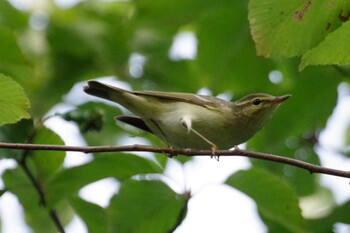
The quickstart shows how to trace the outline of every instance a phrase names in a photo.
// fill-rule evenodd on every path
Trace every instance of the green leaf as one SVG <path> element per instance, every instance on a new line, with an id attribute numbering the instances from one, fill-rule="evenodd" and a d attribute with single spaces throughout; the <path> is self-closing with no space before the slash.
<path id="1" fill-rule="evenodd" d="M 22 87 L 10 78 L 0 74 L 0 109 L 2 109 L 0 113 L 0 125 L 18 122 L 21 119 L 27 119 L 31 118 L 29 112 L 30 104 L 28 99 Z"/>
<path id="2" fill-rule="evenodd" d="M 167 1 L 147 0 L 142 1 L 136 1 L 137 16 L 136 20 L 139 20 L 138 24 L 144 25 L 149 28 L 161 29 L 159 31 L 170 31 L 174 32 L 178 30 L 178 28 L 191 22 L 201 16 L 199 15 L 207 12 L 205 11 L 215 9 L 216 6 L 222 4 L 222 1 L 214 1 L 204 2 L 200 0 L 189 0 Z"/>
<path id="3" fill-rule="evenodd" d="M 5 171 L 2 177 L 3 181 L 4 181 L 6 190 L 14 194 L 18 199 L 20 203 L 25 211 L 25 218 L 28 225 L 32 227 L 33 231 L 38 233 L 57 232 L 57 230 L 53 222 L 48 213 L 48 210 L 40 204 L 39 196 L 37 192 L 22 169 L 18 167 L 14 169 Z M 71 215 L 68 214 L 68 212 L 64 211 L 61 217 L 63 216 L 67 219 L 71 218 Z M 66 205 L 63 209 L 67 209 Z"/>
<path id="4" fill-rule="evenodd" d="M 62 118 L 68 121 L 72 121 L 76 123 L 79 127 L 80 131 L 83 133 L 85 133 L 89 131 L 100 131 L 103 125 L 103 112 L 95 108 L 91 108 L 93 109 L 75 109 L 73 110 L 60 115 Z"/>
<path id="5" fill-rule="evenodd" d="M 338 65 L 350 64 L 350 49 L 348 45 L 349 40 L 350 36 L 350 21 L 346 21 L 342 26 L 332 33 L 327 36 L 324 41 L 323 41 L 317 46 L 305 53 L 302 57 L 301 63 L 299 69 L 302 70 L 307 66 L 312 65 L 331 65 L 329 64 Z"/>
<path id="6" fill-rule="evenodd" d="M 49 204 L 53 205 L 62 199 L 76 193 L 79 189 L 88 184 L 101 179 L 109 177 L 114 177 L 118 179 L 126 179 L 138 174 L 160 173 L 159 167 L 154 163 L 149 160 L 131 154 L 113 153 L 109 154 L 100 154 L 96 155 L 93 161 L 83 165 L 63 170 L 55 175 L 50 181 L 47 186 L 47 199 Z"/>
<path id="7" fill-rule="evenodd" d="M 248 22 L 244 20 L 247 16 L 247 1 L 226 1 L 221 3 L 220 7 L 216 7 L 209 12 L 201 19 L 197 22 L 198 52 L 198 57 L 195 64 L 198 72 L 197 78 L 200 87 L 207 86 L 215 93 L 221 93 L 225 91 L 233 92 L 234 95 L 241 96 L 245 95 L 250 92 L 267 92 L 271 83 L 268 79 L 268 73 L 275 68 L 273 62 L 256 57 L 254 45 L 248 29 Z"/>
<path id="8" fill-rule="evenodd" d="M 187 198 L 183 195 L 180 196 L 175 193 L 166 185 L 160 181 L 144 181 L 128 180 L 122 184 L 119 194 L 115 195 L 110 201 L 110 205 L 108 209 L 111 232 L 127 233 L 131 232 L 136 233 L 156 233 L 173 232 L 180 223 L 184 216 L 184 212 L 187 208 Z"/>
<path id="9" fill-rule="evenodd" d="M 257 0 L 251 0 L 248 7 L 249 13 L 249 19 L 252 36 L 256 44 L 257 54 L 268 57 L 279 55 L 291 57 L 292 56 L 301 55 L 310 49 L 316 46 L 330 33 L 339 27 L 346 18 L 346 14 L 349 10 L 350 5 L 348 2 L 338 1 L 329 2 L 325 1 L 285 0 L 286 1 L 270 0 L 263 1 Z M 347 41 L 344 36 L 344 43 Z"/>
<path id="10" fill-rule="evenodd" d="M 34 131 L 33 120 L 31 119 L 23 119 L 18 122 L 14 124 L 10 124 L 4 125 L 0 127 L 0 142 L 20 143 L 24 143 L 28 142 L 28 140 L 32 135 Z M 23 151 L 17 150 L 1 149 L 0 152 L 0 156 L 2 157 L 13 158 L 19 158 L 19 156 L 23 154 Z"/>
<path id="11" fill-rule="evenodd" d="M 28 15 L 22 11 L 17 10 L 16 8 L 11 5 L 9 1 L 0 1 L 0 11 L 1 17 L 0 26 L 4 27 L 9 28 L 16 31 L 26 29 L 26 26 L 28 26 Z"/>
<path id="12" fill-rule="evenodd" d="M 252 198 L 256 203 L 259 211 L 263 217 L 275 222 L 292 232 L 305 232 L 305 227 L 297 197 L 293 189 L 289 186 L 281 179 L 266 171 L 252 167 L 251 169 L 237 172 L 227 179 L 226 184 L 227 184 L 243 192 Z"/>
<path id="13" fill-rule="evenodd" d="M 74 210 L 84 222 L 86 225 L 89 233 L 107 233 L 108 222 L 106 210 L 103 208 L 95 204 L 86 201 L 78 197 L 74 197 L 70 199 L 69 198 L 69 202 L 72 206 Z"/>
<path id="14" fill-rule="evenodd" d="M 334 228 L 334 224 L 339 223 L 350 224 L 350 220 L 348 216 L 348 214 L 350 210 L 350 201 L 348 201 L 343 204 L 339 206 L 338 206 L 328 215 L 319 219 L 311 219 L 307 220 L 308 230 L 308 232 L 313 233 L 324 233 L 333 232 Z"/>
<path id="15" fill-rule="evenodd" d="M 84 137 L 89 145 L 111 145 L 115 144 L 115 137 L 122 133 L 121 127 L 116 124 L 115 116 L 122 114 L 121 110 L 115 106 L 106 105 L 105 103 L 93 102 L 88 102 L 88 103 L 81 105 L 77 107 L 76 111 L 86 116 L 85 113 L 88 112 L 94 112 L 102 114 L 102 122 L 100 122 L 100 119 L 94 117 L 93 119 L 89 118 L 85 118 L 85 122 L 83 119 L 77 122 Z M 83 130 L 89 127 L 87 120 L 92 124 L 98 126 L 96 125 L 102 124 L 99 126 L 103 127 L 98 131 L 89 131 L 85 133 Z M 67 117 L 63 117 L 67 120 L 73 120 Z M 97 119 L 97 122 L 93 121 Z"/>
<path id="16" fill-rule="evenodd" d="M 33 67 L 31 67 L 29 62 L 26 59 L 21 49 L 18 44 L 17 39 L 14 32 L 6 29 L 0 28 L 0 39 L 1 43 L 0 50 L 0 73 L 4 74 L 9 76 L 18 82 L 27 89 L 32 89 L 33 85 L 33 78 L 35 77 Z"/>
<path id="17" fill-rule="evenodd" d="M 30 158 L 34 163 L 38 178 L 42 180 L 46 180 L 56 172 L 62 165 L 65 158 L 65 152 L 61 151 L 35 151 Z M 45 127 L 41 127 L 36 130 L 33 142 L 35 144 L 45 144 L 60 145 L 64 145 L 63 140 L 59 136 L 49 129 Z"/>
<path id="18" fill-rule="evenodd" d="M 1 189 L 0 190 L 0 197 L 5 193 L 6 193 L 7 190 Z"/>

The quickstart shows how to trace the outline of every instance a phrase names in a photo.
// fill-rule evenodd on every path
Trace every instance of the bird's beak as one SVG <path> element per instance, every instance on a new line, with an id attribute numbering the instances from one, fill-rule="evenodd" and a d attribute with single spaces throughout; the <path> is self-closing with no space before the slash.
<path id="1" fill-rule="evenodd" d="M 279 96 L 276 97 L 275 101 L 278 105 L 279 104 L 283 102 L 287 99 L 293 95 L 287 94 L 287 95 Z"/>

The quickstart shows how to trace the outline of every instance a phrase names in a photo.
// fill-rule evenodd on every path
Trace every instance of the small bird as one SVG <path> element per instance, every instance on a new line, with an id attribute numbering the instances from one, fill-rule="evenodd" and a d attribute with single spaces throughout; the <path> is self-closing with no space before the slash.
<path id="1" fill-rule="evenodd" d="M 261 130 L 272 116 L 276 108 L 292 95 L 274 96 L 267 94 L 250 94 L 234 102 L 226 101 L 215 97 L 185 93 L 150 91 L 129 91 L 101 83 L 97 81 L 88 81 L 88 85 L 84 87 L 84 91 L 89 94 L 118 103 L 136 115 L 137 116 L 120 116 L 116 117 L 117 120 L 154 134 L 159 138 L 167 143 L 170 148 L 211 149 L 213 156 L 218 149 L 226 150 L 245 142 Z"/>

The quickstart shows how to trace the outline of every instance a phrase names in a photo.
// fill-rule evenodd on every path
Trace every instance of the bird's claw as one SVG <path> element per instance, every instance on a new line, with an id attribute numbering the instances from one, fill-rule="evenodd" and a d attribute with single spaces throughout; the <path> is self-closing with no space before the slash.
<path id="1" fill-rule="evenodd" d="M 174 151 L 174 147 L 172 145 L 168 145 L 169 151 L 170 152 L 166 152 L 164 153 L 167 157 L 172 158 L 175 156 L 177 156 L 177 155 Z"/>
<path id="2" fill-rule="evenodd" d="M 216 153 L 218 150 L 218 149 L 216 145 L 212 145 L 211 150 L 211 158 L 213 158 L 214 157 L 218 162 L 219 160 L 219 155 L 216 155 Z"/>

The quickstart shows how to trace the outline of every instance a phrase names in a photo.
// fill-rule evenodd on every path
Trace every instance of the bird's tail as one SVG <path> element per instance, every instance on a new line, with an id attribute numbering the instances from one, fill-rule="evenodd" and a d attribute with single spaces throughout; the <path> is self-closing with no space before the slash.
<path id="1" fill-rule="evenodd" d="M 130 105 L 130 98 L 133 94 L 131 92 L 115 87 L 101 83 L 97 81 L 88 81 L 88 85 L 84 87 L 84 91 L 88 94 L 118 103 L 126 107 Z"/>

